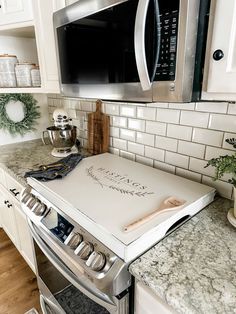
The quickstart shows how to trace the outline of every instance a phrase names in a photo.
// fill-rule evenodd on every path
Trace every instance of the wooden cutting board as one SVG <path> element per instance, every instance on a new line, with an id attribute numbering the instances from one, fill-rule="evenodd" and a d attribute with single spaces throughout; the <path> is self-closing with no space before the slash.
<path id="1" fill-rule="evenodd" d="M 96 104 L 96 111 L 88 114 L 88 149 L 90 153 L 94 155 L 102 153 L 108 152 L 109 142 L 110 117 L 102 112 L 102 101 L 97 99 Z"/>

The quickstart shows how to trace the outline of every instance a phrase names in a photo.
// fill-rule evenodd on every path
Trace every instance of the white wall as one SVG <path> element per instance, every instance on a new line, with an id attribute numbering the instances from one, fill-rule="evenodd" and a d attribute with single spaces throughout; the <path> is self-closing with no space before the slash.
<path id="1" fill-rule="evenodd" d="M 38 101 L 38 105 L 40 106 L 40 110 L 41 116 L 38 120 L 38 124 L 34 127 L 38 129 L 37 130 L 32 132 L 27 133 L 26 135 L 22 136 L 19 135 L 15 136 L 10 135 L 7 131 L 0 130 L 0 146 L 3 145 L 8 144 L 25 141 L 36 139 L 41 137 L 42 131 L 46 129 L 49 125 L 49 118 L 48 111 L 47 96 L 42 94 L 36 94 L 32 96 Z"/>

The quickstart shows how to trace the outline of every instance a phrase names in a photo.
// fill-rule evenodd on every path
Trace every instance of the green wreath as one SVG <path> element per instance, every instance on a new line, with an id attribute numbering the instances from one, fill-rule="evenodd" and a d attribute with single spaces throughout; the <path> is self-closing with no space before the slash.
<path id="1" fill-rule="evenodd" d="M 29 94 L 0 94 L 0 128 L 8 131 L 12 135 L 18 134 L 23 135 L 31 131 L 36 130 L 34 126 L 36 124 L 36 120 L 40 117 L 39 106 L 37 106 L 37 101 Z M 6 106 L 9 101 L 21 101 L 24 105 L 24 117 L 22 121 L 16 122 L 12 121 L 9 117 L 6 111 Z"/>

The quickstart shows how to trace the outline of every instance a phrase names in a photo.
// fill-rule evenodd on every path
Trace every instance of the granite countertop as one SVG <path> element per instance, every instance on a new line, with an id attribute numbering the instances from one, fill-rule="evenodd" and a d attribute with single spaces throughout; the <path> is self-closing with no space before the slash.
<path id="1" fill-rule="evenodd" d="M 131 264 L 129 269 L 135 278 L 146 285 L 167 303 L 177 312 L 187 314 L 213 314 L 236 313 L 236 229 L 227 221 L 227 211 L 232 205 L 232 201 L 222 198 L 218 198 L 212 203 L 191 219 L 160 242 Z M 8 145 L 0 146 L 0 166 L 7 171 L 23 185 L 27 185 L 24 176 L 25 172 L 38 169 L 39 165 L 52 163 L 59 160 L 51 155 L 52 146 L 43 144 L 40 139 Z M 87 151 L 82 149 L 78 152 L 87 157 L 88 155 Z"/>
<path id="2" fill-rule="evenodd" d="M 0 146 L 0 167 L 2 168 L 19 181 L 22 185 L 26 185 L 26 180 L 24 177 L 25 172 L 32 170 L 37 170 L 40 165 L 45 164 L 49 164 L 59 160 L 59 158 L 54 157 L 50 154 L 53 148 L 51 145 L 44 145 L 40 139 L 35 140 L 6 145 Z M 88 153 L 82 148 L 78 151 L 83 155 L 88 155 Z"/>
<path id="3" fill-rule="evenodd" d="M 227 221 L 227 211 L 232 205 L 232 201 L 218 197 L 216 200 L 187 222 L 164 239 L 138 259 L 131 264 L 130 271 L 137 280 L 141 281 L 173 308 L 177 313 L 192 314 L 213 314 L 236 313 L 236 229 Z"/>

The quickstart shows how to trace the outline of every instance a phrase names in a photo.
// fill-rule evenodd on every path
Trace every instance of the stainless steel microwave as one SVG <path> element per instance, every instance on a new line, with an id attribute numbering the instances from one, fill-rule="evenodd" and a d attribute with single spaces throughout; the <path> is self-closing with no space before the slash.
<path id="1" fill-rule="evenodd" d="M 204 52 L 204 32 L 207 24 L 206 19 L 209 4 L 209 0 L 81 0 L 54 13 L 54 22 L 61 93 L 70 97 L 97 98 L 112 100 L 142 102 L 187 102 L 192 100 L 194 96 L 198 97 L 201 84 L 201 65 Z"/>

